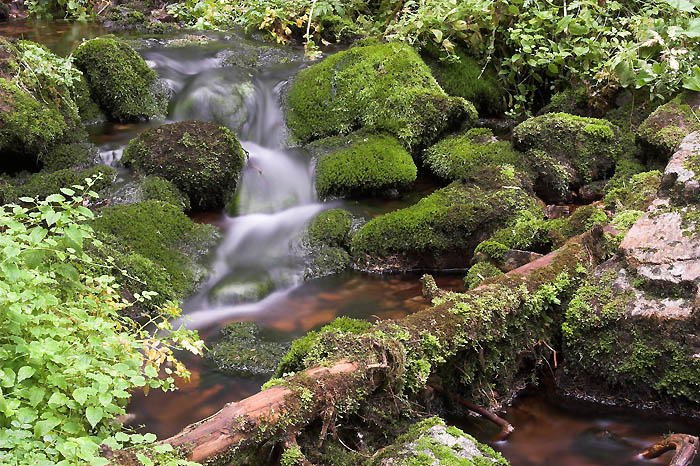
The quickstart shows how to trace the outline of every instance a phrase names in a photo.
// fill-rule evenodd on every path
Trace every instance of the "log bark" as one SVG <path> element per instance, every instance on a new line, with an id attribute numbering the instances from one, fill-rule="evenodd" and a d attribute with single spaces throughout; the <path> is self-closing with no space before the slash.
<path id="1" fill-rule="evenodd" d="M 322 435 L 334 426 L 337 414 L 352 404 L 357 405 L 381 389 L 391 394 L 408 384 L 407 380 L 420 386 L 415 374 L 407 376 L 418 354 L 431 364 L 432 370 L 462 351 L 494 343 L 493 333 L 501 330 L 503 338 L 509 314 L 517 314 L 526 305 L 523 297 L 531 296 L 543 285 L 566 273 L 574 274 L 579 265 L 593 266 L 605 259 L 602 230 L 598 229 L 571 240 L 560 249 L 503 276 L 495 283 L 480 287 L 467 293 L 462 306 L 477 306 L 476 312 L 453 312 L 453 303 L 447 303 L 424 310 L 398 321 L 382 321 L 374 325 L 373 331 L 360 335 L 345 335 L 346 341 L 331 340 L 328 346 L 331 352 L 347 343 L 353 358 L 324 359 L 322 366 L 309 368 L 294 375 L 285 377 L 282 385 L 274 386 L 241 401 L 228 404 L 211 417 L 187 427 L 180 433 L 161 442 L 175 447 L 182 457 L 194 461 L 228 465 L 241 452 L 261 445 L 272 440 L 284 444 L 290 432 L 299 433 L 313 421 L 322 420 Z M 126 465 L 140 464 L 129 450 L 105 453 L 113 464 Z M 430 343 L 441 349 L 442 353 L 431 358 L 425 347 L 425 335 L 430 334 Z M 528 352 L 539 346 L 538 336 L 534 336 L 521 351 Z M 508 308 L 499 302 L 514 294 L 516 289 L 521 296 L 511 301 Z M 490 302 L 491 308 L 478 308 L 480 302 Z"/>
<path id="2" fill-rule="evenodd" d="M 650 459 L 656 458 L 669 451 L 675 450 L 675 454 L 668 466 L 690 466 L 696 456 L 700 442 L 698 437 L 685 434 L 672 434 L 646 449 L 642 454 L 643 458 Z"/>

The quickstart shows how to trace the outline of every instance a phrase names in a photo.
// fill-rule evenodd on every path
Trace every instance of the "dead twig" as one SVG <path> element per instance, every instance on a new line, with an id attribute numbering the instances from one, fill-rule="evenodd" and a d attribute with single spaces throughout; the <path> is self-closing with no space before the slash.
<path id="1" fill-rule="evenodd" d="M 699 442 L 698 437 L 685 434 L 672 434 L 656 443 L 648 448 L 641 454 L 644 458 L 649 459 L 657 458 L 667 451 L 675 450 L 675 454 L 668 466 L 690 466 L 697 453 Z"/>

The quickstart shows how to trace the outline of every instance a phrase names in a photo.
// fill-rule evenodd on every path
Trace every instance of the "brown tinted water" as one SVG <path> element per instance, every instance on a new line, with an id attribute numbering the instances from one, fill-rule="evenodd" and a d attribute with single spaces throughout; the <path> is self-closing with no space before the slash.
<path id="1" fill-rule="evenodd" d="M 505 415 L 517 430 L 507 441 L 494 443 L 497 432 L 490 424 L 467 416 L 450 420 L 502 452 L 513 466 L 627 466 L 647 464 L 668 464 L 668 456 L 652 461 L 641 460 L 636 453 L 667 432 L 700 433 L 697 425 L 654 418 L 634 412 L 613 412 L 587 407 L 581 409 L 568 402 L 558 403 L 543 389 L 520 397 Z M 419 274 L 378 276 L 349 272 L 340 275 L 294 284 L 275 293 L 259 303 L 236 307 L 218 315 L 214 308 L 206 327 L 200 327 L 200 333 L 209 345 L 217 340 L 221 326 L 233 321 L 251 321 L 277 329 L 293 339 L 342 315 L 370 319 L 396 319 L 429 306 L 420 294 Z M 132 424 L 139 425 L 163 438 L 176 433 L 186 425 L 211 415 L 228 402 L 239 400 L 258 391 L 265 377 L 232 377 L 217 373 L 200 359 L 184 357 L 192 372 L 191 381 L 179 383 L 180 391 L 167 393 L 151 392 L 148 397 L 139 392 L 134 395 L 128 411 L 133 414 Z M 208 46 L 165 50 L 152 47 L 142 53 L 155 64 L 158 73 L 169 78 L 177 90 L 196 91 L 196 85 L 211 89 L 216 81 L 209 78 L 211 72 L 227 86 L 237 83 L 224 73 L 221 77 L 212 68 L 214 54 L 223 47 L 235 46 L 236 36 Z M 67 55 L 80 41 L 105 33 L 99 26 L 81 23 L 16 21 L 0 26 L 0 34 L 40 42 L 62 55 Z M 153 122 L 145 124 L 116 125 L 108 124 L 91 128 L 92 139 L 101 149 L 105 163 L 119 165 L 119 155 L 125 144 L 145 128 L 163 122 Z M 412 192 L 395 200 L 367 200 L 344 203 L 343 207 L 367 219 L 411 204 L 437 188 L 431 180 L 420 178 Z M 251 119 L 267 120 L 268 125 L 258 125 L 258 133 L 276 134 L 281 114 L 272 93 L 265 105 L 251 106 Z M 291 64 L 287 69 L 264 76 L 254 84 L 269 92 L 299 67 Z M 225 236 L 241 224 L 233 222 L 223 214 L 197 214 L 196 220 L 214 224 L 221 228 Z M 437 275 L 440 286 L 455 289 L 459 287 L 462 273 Z M 275 157 L 290 157 L 282 150 L 273 149 L 268 155 L 252 144 L 257 151 L 250 157 L 275 161 Z M 272 106 L 273 119 L 254 112 L 268 111 Z M 264 75 L 265 69 L 255 71 Z M 242 139 L 249 135 L 239 133 Z M 252 137 L 253 142 L 264 143 Z"/>

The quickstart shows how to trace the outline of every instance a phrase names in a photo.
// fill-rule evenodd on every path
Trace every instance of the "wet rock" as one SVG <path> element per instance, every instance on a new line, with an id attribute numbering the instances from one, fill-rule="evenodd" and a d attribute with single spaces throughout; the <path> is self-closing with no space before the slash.
<path id="1" fill-rule="evenodd" d="M 621 243 L 619 255 L 596 269 L 587 283 L 579 289 L 568 308 L 564 328 L 567 368 L 561 377 L 563 386 L 568 390 L 618 402 L 673 409 L 700 405 L 700 344 L 696 336 L 700 330 L 700 302 L 698 291 L 700 280 L 700 241 L 696 230 L 700 203 L 696 193 L 700 168 L 700 131 L 688 135 L 667 165 L 657 197 L 629 230 Z"/>
<path id="2" fill-rule="evenodd" d="M 122 162 L 127 166 L 147 175 L 156 175 L 170 181 L 187 196 L 193 209 L 202 210 L 223 208 L 233 197 L 245 159 L 245 153 L 234 134 L 226 128 L 213 123 L 198 121 L 185 121 L 146 130 L 130 142 L 123 155 Z"/>
<path id="3" fill-rule="evenodd" d="M 341 272 L 349 268 L 351 263 L 349 251 L 353 218 L 349 213 L 341 209 L 332 209 L 322 213 L 312 220 L 302 238 L 302 246 L 306 255 L 304 277 L 306 279 L 318 278 Z"/>
<path id="4" fill-rule="evenodd" d="M 346 198 L 369 196 L 380 196 L 397 191 L 405 191 L 414 183 L 417 175 L 417 168 L 410 154 L 406 151 L 398 140 L 388 135 L 375 135 L 358 133 L 345 137 L 336 137 L 332 143 L 324 140 L 316 142 L 325 146 L 334 145 L 339 149 L 331 150 L 320 158 L 316 165 L 316 189 L 319 197 L 323 199 L 335 197 Z"/>
<path id="5" fill-rule="evenodd" d="M 490 129 L 482 128 L 472 128 L 464 133 L 449 136 L 424 151 L 423 156 L 423 162 L 435 176 L 441 179 L 452 181 L 459 179 L 474 171 L 491 166 L 499 166 L 508 165 L 522 172 L 527 173 L 529 169 L 526 159 L 523 154 L 515 150 L 510 142 L 497 140 Z"/>
<path id="6" fill-rule="evenodd" d="M 238 67 L 253 71 L 261 68 L 292 63 L 301 63 L 304 57 L 303 51 L 290 46 L 284 46 L 268 45 L 255 42 L 249 40 L 244 37 L 236 37 L 235 42 L 235 49 L 227 49 L 217 53 L 217 57 L 222 67 Z"/>
<path id="7" fill-rule="evenodd" d="M 109 192 L 105 197 L 111 205 L 131 204 L 151 200 L 155 200 L 165 202 L 175 206 L 186 212 L 190 210 L 189 199 L 185 196 L 169 181 L 154 175 L 150 175 L 143 177 L 137 177 L 126 182 L 117 185 L 113 185 Z"/>
<path id="8" fill-rule="evenodd" d="M 601 200 L 604 197 L 606 181 L 600 180 L 601 181 L 592 182 L 580 187 L 576 193 L 577 195 L 577 199 L 579 203 L 588 204 Z"/>
<path id="9" fill-rule="evenodd" d="M 226 306 L 260 301 L 274 291 L 276 287 L 275 283 L 269 275 L 264 273 L 259 276 L 242 276 L 240 273 L 235 276 L 230 276 L 225 278 L 219 282 L 211 289 L 209 297 L 212 304 Z"/>
<path id="10" fill-rule="evenodd" d="M 473 173 L 473 179 L 455 182 L 435 192 L 412 206 L 375 218 L 363 226 L 352 239 L 351 254 L 355 263 L 360 269 L 377 271 L 464 267 L 469 263 L 476 245 L 499 229 L 514 224 L 517 217 L 524 211 L 532 211 L 534 215 L 543 215 L 533 198 L 526 193 L 527 182 L 512 172 L 493 168 Z"/>
<path id="11" fill-rule="evenodd" d="M 359 127 L 364 127 L 371 131 L 385 131 L 396 136 L 409 150 L 429 144 L 449 127 L 463 124 L 470 126 L 476 121 L 477 115 L 472 103 L 458 97 L 449 97 L 439 86 L 424 63 L 412 47 L 396 43 L 352 47 L 348 50 L 337 53 L 301 71 L 294 80 L 287 96 L 287 122 L 292 133 L 299 141 L 304 142 L 348 132 Z"/>
<path id="12" fill-rule="evenodd" d="M 522 123 L 514 129 L 513 140 L 516 148 L 526 153 L 537 175 L 534 189 L 543 200 L 553 203 L 565 202 L 569 197 L 569 192 L 591 182 L 606 179 L 612 174 L 615 163 L 623 151 L 620 129 L 606 120 L 580 117 L 564 113 L 554 113 L 531 118 Z"/>
<path id="13" fill-rule="evenodd" d="M 700 111 L 700 92 L 684 92 L 669 102 L 659 107 L 639 126 L 637 133 L 640 140 L 646 145 L 649 155 L 664 160 L 671 156 L 678 148 L 684 137 L 694 131 L 700 130 L 700 123 L 697 118 Z"/>
<path id="14" fill-rule="evenodd" d="M 504 253 L 503 261 L 501 265 L 501 271 L 508 272 L 518 268 L 544 256 L 536 252 L 510 249 Z"/>
<path id="15" fill-rule="evenodd" d="M 167 112 L 169 96 L 167 89 L 159 81 L 155 72 L 149 68 L 144 60 L 132 47 L 122 40 L 111 37 L 103 37 L 84 42 L 73 52 L 74 64 L 84 73 L 92 97 L 109 119 L 120 122 L 154 118 L 163 118 Z"/>
<path id="16" fill-rule="evenodd" d="M 222 330 L 223 338 L 205 356 L 207 360 L 214 364 L 219 371 L 234 375 L 254 376 L 259 375 L 271 375 L 290 347 L 291 343 L 272 330 L 247 322 L 236 322 L 225 326 Z"/>
<path id="17" fill-rule="evenodd" d="M 405 434 L 401 436 L 390 446 L 383 451 L 371 464 L 375 466 L 406 466 L 417 464 L 435 466 L 448 466 L 456 464 L 467 466 L 487 465 L 500 466 L 508 466 L 508 462 L 497 452 L 455 427 L 446 425 L 441 419 L 434 417 L 422 421 L 416 424 Z"/>

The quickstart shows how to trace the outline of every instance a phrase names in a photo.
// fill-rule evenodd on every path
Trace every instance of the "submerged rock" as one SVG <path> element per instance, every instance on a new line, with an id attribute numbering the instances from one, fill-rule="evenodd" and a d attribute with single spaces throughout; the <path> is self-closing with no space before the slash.
<path id="1" fill-rule="evenodd" d="M 274 291 L 276 287 L 275 283 L 268 273 L 256 274 L 244 274 L 239 273 L 229 276 L 218 282 L 210 291 L 209 298 L 213 305 L 233 305 L 260 301 Z"/>
<path id="2" fill-rule="evenodd" d="M 664 161 L 677 150 L 683 138 L 692 132 L 700 130 L 700 122 L 697 117 L 700 113 L 700 92 L 684 92 L 669 102 L 659 107 L 644 120 L 637 130 L 638 138 L 647 145 L 647 150 Z"/>
<path id="3" fill-rule="evenodd" d="M 287 97 L 287 122 L 292 133 L 299 141 L 303 142 L 349 132 L 360 127 L 373 131 L 384 131 L 394 135 L 409 149 L 428 144 L 451 126 L 474 123 L 477 117 L 476 111 L 471 103 L 459 97 L 449 97 L 440 87 L 414 49 L 409 46 L 395 43 L 354 47 L 335 54 L 299 73 L 292 84 Z"/>
<path id="4" fill-rule="evenodd" d="M 229 374 L 250 376 L 263 375 L 271 375 L 290 347 L 290 342 L 285 340 L 276 332 L 249 322 L 236 322 L 225 326 L 222 330 L 223 337 L 206 355 L 207 360 L 213 363 L 218 370 Z"/>
<path id="5" fill-rule="evenodd" d="M 147 175 L 156 175 L 170 181 L 187 196 L 193 209 L 202 210 L 223 208 L 234 196 L 239 177 L 245 161 L 245 153 L 238 140 L 228 129 L 212 123 L 199 121 L 185 121 L 146 130 L 130 142 L 123 155 L 122 162 L 127 166 Z"/>
<path id="6" fill-rule="evenodd" d="M 700 133 L 696 132 L 687 137 L 666 168 L 657 197 L 630 229 L 622 242 L 619 255 L 596 269 L 585 285 L 580 288 L 567 310 L 564 326 L 566 368 L 561 377 L 562 386 L 567 390 L 615 402 L 664 408 L 693 407 L 700 405 L 700 296 L 698 288 L 700 281 L 700 242 L 697 230 L 700 217 L 700 199 L 698 195 L 700 164 Z"/>
<path id="7" fill-rule="evenodd" d="M 363 226 L 352 239 L 351 252 L 354 261 L 360 269 L 377 271 L 437 268 L 463 268 L 467 266 L 477 245 L 497 230 L 512 224 L 523 211 L 530 211 L 535 215 L 541 216 L 542 212 L 531 195 L 527 194 L 527 183 L 522 176 L 510 170 L 493 168 L 473 173 L 473 180 L 457 181 L 435 192 L 412 206 L 377 217 Z"/>
<path id="8" fill-rule="evenodd" d="M 528 165 L 523 154 L 515 150 L 510 142 L 497 140 L 490 129 L 482 128 L 472 128 L 464 133 L 449 136 L 424 151 L 423 161 L 433 174 L 441 179 L 453 181 L 461 178 L 475 171 L 492 166 L 510 165 L 516 169 L 524 172 L 528 171 Z"/>
<path id="9" fill-rule="evenodd" d="M 159 81 L 156 73 L 148 67 L 144 59 L 127 43 L 114 37 L 103 37 L 84 42 L 73 53 L 74 63 L 84 74 L 92 96 L 110 120 L 122 122 L 154 118 L 163 118 L 167 112 L 169 93 Z"/>
<path id="10" fill-rule="evenodd" d="M 417 175 L 417 169 L 411 156 L 394 137 L 386 135 L 374 135 L 354 134 L 348 137 L 333 138 L 342 148 L 331 151 L 321 157 L 316 166 L 316 189 L 320 198 L 339 197 L 358 197 L 374 195 L 385 195 L 405 190 L 413 184 Z M 317 144 L 332 144 L 323 140 Z"/>
<path id="11" fill-rule="evenodd" d="M 513 134 L 514 145 L 517 149 L 525 151 L 537 175 L 535 186 L 536 193 L 547 202 L 556 202 L 566 200 L 570 192 L 590 182 L 605 179 L 612 173 L 616 162 L 624 152 L 619 128 L 606 120 L 580 117 L 563 113 L 554 113 L 531 118 L 516 127 Z"/>
<path id="12" fill-rule="evenodd" d="M 370 463 L 374 466 L 410 466 L 414 465 L 445 466 L 459 465 L 464 466 L 508 466 L 509 464 L 501 455 L 488 446 L 479 442 L 471 436 L 452 426 L 446 426 L 442 420 L 436 417 L 432 417 L 415 424 L 407 433 L 397 438 L 395 442 L 384 450 Z"/>

